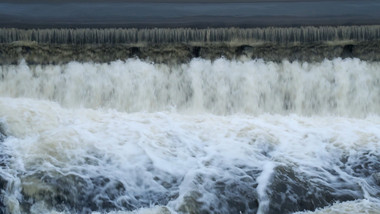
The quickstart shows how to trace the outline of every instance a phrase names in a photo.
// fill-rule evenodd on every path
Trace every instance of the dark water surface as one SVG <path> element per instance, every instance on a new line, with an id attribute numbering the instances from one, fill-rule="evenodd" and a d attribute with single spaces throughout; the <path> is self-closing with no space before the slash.
<path id="1" fill-rule="evenodd" d="M 380 24 L 380 1 L 363 0 L 365 1 L 290 1 L 271 2 L 237 3 L 162 3 L 152 2 L 148 3 L 126 2 L 102 2 L 98 1 L 94 3 L 78 2 L 42 2 L 26 3 L 22 1 L 15 3 L 0 3 L 0 26 L 5 27 L 111 27 L 130 27 L 211 27 L 235 26 L 239 27 L 258 26 L 269 26 L 325 25 Z"/>

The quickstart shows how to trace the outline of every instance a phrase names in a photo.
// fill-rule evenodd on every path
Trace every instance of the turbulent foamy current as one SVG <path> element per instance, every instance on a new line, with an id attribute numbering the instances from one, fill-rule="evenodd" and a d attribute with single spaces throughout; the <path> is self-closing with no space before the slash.
<path id="1" fill-rule="evenodd" d="M 0 92 L 2 96 L 15 97 L 22 97 L 54 101 L 67 108 L 114 109 L 123 112 L 134 112 L 141 111 L 152 112 L 169 110 L 173 108 L 181 112 L 204 113 L 212 113 L 223 115 L 238 113 L 257 115 L 263 113 L 284 114 L 294 113 L 307 116 L 314 115 L 351 116 L 362 117 L 380 112 L 380 62 L 367 62 L 354 59 L 343 59 L 326 60 L 320 63 L 309 63 L 284 61 L 280 63 L 267 62 L 260 60 L 232 61 L 224 59 L 214 61 L 199 59 L 193 59 L 190 63 L 175 65 L 155 64 L 135 59 L 130 59 L 125 61 L 117 61 L 106 64 L 72 62 L 65 65 L 29 66 L 23 62 L 18 65 L 6 65 L 0 67 L 1 77 Z"/>
<path id="2" fill-rule="evenodd" d="M 24 60 L 16 65 L 0 65 L 0 212 L 11 213 L 263 213 L 380 213 L 380 62 L 337 58 L 320 62 L 283 61 L 279 62 L 247 59 L 231 60 L 223 58 L 211 60 L 196 58 L 187 63 L 160 64 L 134 58 L 110 63 L 74 62 L 56 65 L 28 65 Z"/>

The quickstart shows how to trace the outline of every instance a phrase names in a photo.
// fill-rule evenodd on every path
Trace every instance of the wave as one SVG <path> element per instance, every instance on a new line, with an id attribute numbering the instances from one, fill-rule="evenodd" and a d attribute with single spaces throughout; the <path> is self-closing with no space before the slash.
<path id="1" fill-rule="evenodd" d="M 7 137 L 0 144 L 2 159 L 0 171 L 4 206 L 11 213 L 37 213 L 49 211 L 73 213 L 92 212 L 132 211 L 157 206 L 162 208 L 151 208 L 162 213 L 275 213 L 313 210 L 340 202 L 364 199 L 359 203 L 346 203 L 345 210 L 376 209 L 380 192 L 379 165 L 380 155 L 380 129 L 379 116 L 372 116 L 365 119 L 353 119 L 341 117 L 312 117 L 265 115 L 256 116 L 242 115 L 219 116 L 207 114 L 187 115 L 170 112 L 145 113 L 141 112 L 132 114 L 108 110 L 66 109 L 53 102 L 21 98 L 0 98 L 0 116 Z"/>
<path id="2" fill-rule="evenodd" d="M 375 214 L 379 212 L 380 208 L 380 207 L 376 201 L 366 200 L 355 200 L 357 201 L 352 201 L 340 203 L 335 203 L 334 205 L 327 207 L 323 209 L 319 209 L 313 212 L 313 211 L 298 212 L 294 214 L 342 214 L 363 213 L 371 213 Z"/>

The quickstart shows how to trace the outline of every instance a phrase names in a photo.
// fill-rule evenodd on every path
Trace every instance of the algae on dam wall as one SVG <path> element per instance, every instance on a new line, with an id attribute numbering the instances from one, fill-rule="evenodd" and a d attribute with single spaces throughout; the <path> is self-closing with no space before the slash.
<path id="1" fill-rule="evenodd" d="M 189 62 L 193 58 L 201 58 L 214 60 L 223 57 L 229 59 L 261 59 L 278 62 L 286 59 L 290 61 L 301 60 L 299 61 L 317 62 L 326 59 L 332 59 L 337 57 L 348 58 L 357 58 L 369 61 L 376 61 L 380 60 L 380 42 L 349 42 L 338 44 L 306 44 L 302 45 L 296 44 L 287 46 L 270 44 L 263 44 L 254 46 L 246 45 L 208 44 L 193 45 L 189 44 L 151 45 L 140 45 L 126 44 L 114 45 L 108 44 L 90 45 L 46 44 L 28 43 L 0 44 L 0 64 L 18 64 L 20 60 L 24 60 L 29 64 L 54 64 L 67 63 L 71 61 L 88 62 L 88 61 L 99 62 L 108 62 L 116 60 L 122 60 L 135 57 L 146 60 L 158 63 L 168 63 L 172 64 Z"/>

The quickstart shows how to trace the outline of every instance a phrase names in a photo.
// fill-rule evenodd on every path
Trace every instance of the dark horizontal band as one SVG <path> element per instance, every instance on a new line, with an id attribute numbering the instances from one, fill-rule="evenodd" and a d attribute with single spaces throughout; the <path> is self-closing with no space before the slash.
<path id="1" fill-rule="evenodd" d="M 255 1 L 235 3 L 224 1 L 229 3 L 215 3 L 215 1 L 205 1 L 189 3 L 158 1 L 147 3 L 124 1 L 97 1 L 92 3 L 84 1 L 77 2 L 71 1 L 17 1 L 16 3 L 8 1 L 0 3 L 0 27 L 37 28 L 69 27 L 73 28 L 90 27 L 99 28 L 122 27 L 135 27 L 139 28 L 152 27 L 195 27 L 199 28 L 216 27 L 253 27 L 276 26 L 300 26 L 311 25 L 315 26 L 326 25 L 351 25 L 380 24 L 380 2 L 371 0 L 355 1 L 304 1 Z"/>
<path id="2" fill-rule="evenodd" d="M 30 29 L 0 28 L 0 43 L 11 43 L 19 41 L 30 41 L 39 43 L 56 44 L 160 44 L 207 43 L 230 43 L 250 45 L 260 43 L 275 43 L 279 44 L 298 43 L 312 43 L 325 42 L 348 41 L 380 41 L 380 25 L 365 25 L 363 26 L 336 26 L 338 27 L 327 26 L 313 27 L 315 26 L 301 27 L 277 27 L 255 28 L 210 28 L 206 29 L 186 28 L 147 28 L 143 29 L 133 28 L 109 28 L 105 29 L 91 28 L 84 28 L 76 29 L 68 28 L 64 29 L 60 28 L 46 29 Z"/>

